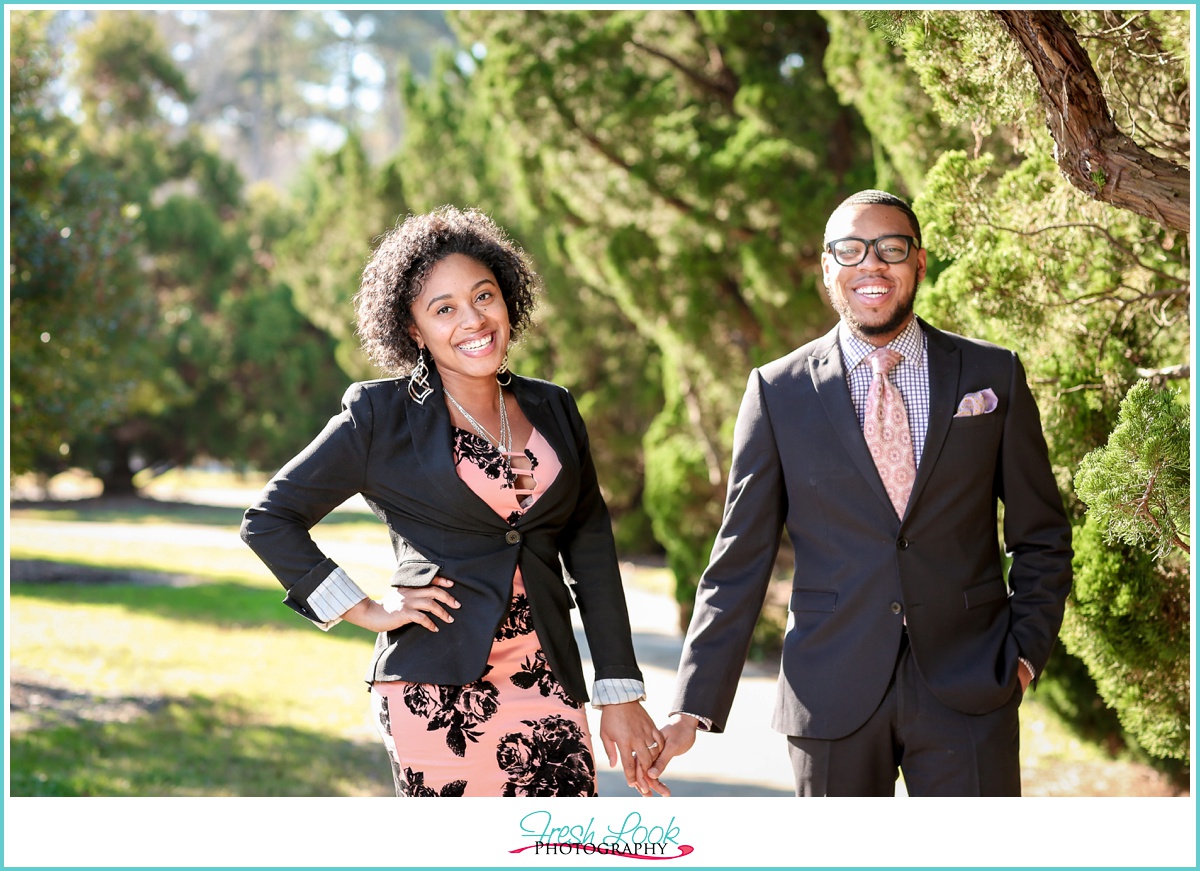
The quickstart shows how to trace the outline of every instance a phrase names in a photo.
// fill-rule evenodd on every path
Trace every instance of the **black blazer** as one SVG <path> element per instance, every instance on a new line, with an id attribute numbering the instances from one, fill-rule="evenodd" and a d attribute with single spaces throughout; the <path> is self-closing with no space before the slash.
<path id="1" fill-rule="evenodd" d="M 529 421 L 554 449 L 563 469 L 534 505 L 511 526 L 460 480 L 453 463 L 451 423 L 436 368 L 429 378 L 436 391 L 422 406 L 411 399 L 406 378 L 355 383 L 344 394 L 341 413 L 330 420 L 320 435 L 273 478 L 244 517 L 240 535 L 287 588 L 286 604 L 308 618 L 317 619 L 306 599 L 338 567 L 317 548 L 308 530 L 350 496 L 360 493 L 389 529 L 397 560 L 392 585 L 425 585 L 438 575 L 454 580 L 453 594 L 461 606 L 453 623 L 442 624 L 437 634 L 415 624 L 378 635 L 367 679 L 462 685 L 482 676 L 496 631 L 508 608 L 515 569 L 520 566 L 530 603 L 532 622 L 552 671 L 575 701 L 589 699 L 569 614 L 577 600 L 597 679 L 643 678 L 635 659 L 609 514 L 598 485 L 585 426 L 572 397 L 562 386 L 514 375 L 510 389 Z M 574 600 L 564 579 L 563 564 L 573 580 Z"/>
<path id="2" fill-rule="evenodd" d="M 905 619 L 914 658 L 925 682 L 942 703 L 968 714 L 982 714 L 1002 706 L 1016 692 L 1018 656 L 1027 657 L 1040 674 L 1056 640 L 1072 578 L 1071 531 L 1050 465 L 1036 406 L 1017 356 L 1004 348 L 938 331 L 921 322 L 928 339 L 930 413 L 924 450 L 904 518 L 897 518 L 867 448 L 847 387 L 836 330 L 751 373 L 737 422 L 724 519 L 700 587 L 681 662 L 673 709 L 711 718 L 717 731 L 724 727 L 755 621 L 765 596 L 783 527 L 795 546 L 795 569 L 773 726 L 784 734 L 826 739 L 842 738 L 857 729 L 878 706 L 891 681 Z M 972 417 L 954 417 L 962 395 L 991 387 L 999 402 L 994 412 Z M 999 502 L 1004 503 L 1003 542 L 996 532 Z M 1005 583 L 1003 552 L 1013 555 Z"/>

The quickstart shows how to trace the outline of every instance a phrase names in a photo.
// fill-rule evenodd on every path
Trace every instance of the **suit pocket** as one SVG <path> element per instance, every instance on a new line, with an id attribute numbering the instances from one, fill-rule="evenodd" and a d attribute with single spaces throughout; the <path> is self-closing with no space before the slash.
<path id="1" fill-rule="evenodd" d="M 971 608 L 1008 598 L 1009 592 L 1007 587 L 1003 580 L 999 579 L 965 589 L 963 594 L 966 608 Z"/>
<path id="2" fill-rule="evenodd" d="M 987 413 L 968 416 L 957 416 L 952 418 L 951 424 L 952 430 L 958 430 L 982 427 L 990 424 L 994 424 L 1002 420 L 1001 416 L 995 411 Z"/>
<path id="3" fill-rule="evenodd" d="M 802 589 L 795 589 L 792 594 L 790 602 L 790 610 L 799 611 L 834 612 L 837 598 L 837 592 L 833 591 Z"/>

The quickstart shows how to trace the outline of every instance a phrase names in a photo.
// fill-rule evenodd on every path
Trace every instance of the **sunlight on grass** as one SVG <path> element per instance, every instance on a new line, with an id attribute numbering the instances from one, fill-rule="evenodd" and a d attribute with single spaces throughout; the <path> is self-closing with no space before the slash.
<path id="1" fill-rule="evenodd" d="M 1021 734 L 1020 741 L 1022 767 L 1033 768 L 1051 766 L 1063 762 L 1096 762 L 1109 760 L 1108 754 L 1098 745 L 1083 742 L 1066 727 L 1058 716 L 1039 703 L 1034 690 L 1029 698 L 1022 701 L 1020 712 Z"/>
<path id="2" fill-rule="evenodd" d="M 79 522 L 69 519 L 41 519 L 56 512 L 13 511 L 8 532 L 12 560 L 38 559 L 93 567 L 157 572 L 209 579 L 231 579 L 283 592 L 279 584 L 253 552 L 239 539 L 237 526 L 223 527 L 161 522 L 149 528 L 136 522 Z M 319 526 L 313 533 L 320 546 L 372 595 L 384 593 L 395 563 L 386 529 L 378 520 L 371 518 L 360 521 Z"/>
<path id="3" fill-rule="evenodd" d="M 43 561 L 21 571 L 50 573 L 57 581 L 11 584 L 9 653 L 14 679 L 54 703 L 17 713 L 11 749 L 15 795 L 379 795 L 391 792 L 390 771 L 371 718 L 365 674 L 375 636 L 345 623 L 325 634 L 282 604 L 283 588 L 238 536 L 241 507 L 167 503 L 144 499 L 13 507 L 8 536 L 13 561 Z M 320 546 L 375 597 L 385 592 L 395 561 L 385 527 L 372 515 L 343 510 L 313 531 Z M 160 700 L 128 722 L 95 721 L 97 709 L 137 707 L 132 700 Z M 81 714 L 54 717 L 55 705 L 82 708 Z"/>
<path id="4" fill-rule="evenodd" d="M 216 701 L 194 696 L 174 699 L 130 723 L 66 724 L 12 735 L 12 795 L 17 796 L 48 795 L 75 796 L 243 796 L 388 795 L 392 789 L 382 746 L 331 738 L 305 728 L 259 723 L 246 709 L 228 701 Z"/>
<path id="5" fill-rule="evenodd" d="M 201 621 L 189 622 L 138 612 L 136 604 L 72 604 L 30 598 L 18 586 L 12 596 L 10 646 L 13 680 L 107 699 L 162 698 L 170 703 L 129 723 L 52 722 L 32 730 L 13 730 L 13 794 L 112 795 L 174 795 L 387 794 L 391 786 L 387 763 L 371 721 L 364 675 L 373 637 L 345 623 L 326 635 L 297 617 L 298 630 L 276 626 L 236 627 Z M 198 588 L 160 590 L 185 599 Z"/>
<path id="6" fill-rule="evenodd" d="M 90 692 L 111 695 L 136 694 L 186 695 L 190 693 L 239 699 L 262 715 L 281 722 L 300 722 L 319 731 L 361 735 L 367 696 L 362 678 L 370 655 L 373 636 L 346 623 L 325 634 L 296 616 L 297 630 L 275 626 L 237 627 L 204 622 L 191 623 L 137 612 L 123 605 L 55 603 L 23 597 L 19 588 L 13 593 L 10 642 L 12 667 L 55 683 L 81 687 Z M 168 591 L 185 598 L 191 590 Z M 289 609 L 279 606 L 286 619 L 291 619 Z"/>

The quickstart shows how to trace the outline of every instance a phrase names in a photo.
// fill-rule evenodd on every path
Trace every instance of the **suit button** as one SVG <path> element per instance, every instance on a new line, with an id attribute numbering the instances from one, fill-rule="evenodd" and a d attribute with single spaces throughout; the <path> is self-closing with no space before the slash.
<path id="1" fill-rule="evenodd" d="M 898 602 L 892 602 L 890 606 L 892 613 L 899 615 L 902 610 L 902 605 Z"/>
<path id="2" fill-rule="evenodd" d="M 515 545 L 521 542 L 521 534 L 515 530 L 509 530 L 505 536 L 505 541 L 511 545 Z"/>
<path id="3" fill-rule="evenodd" d="M 898 549 L 903 550 L 907 549 L 909 545 L 909 541 L 905 538 L 901 537 L 896 542 Z"/>

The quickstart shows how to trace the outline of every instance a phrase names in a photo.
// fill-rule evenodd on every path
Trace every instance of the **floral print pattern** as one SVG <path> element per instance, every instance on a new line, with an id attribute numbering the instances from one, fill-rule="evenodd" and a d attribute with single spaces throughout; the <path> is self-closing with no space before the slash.
<path id="1" fill-rule="evenodd" d="M 551 672 L 544 652 L 540 648 L 533 653 L 532 661 L 528 656 L 522 665 L 521 669 L 510 677 L 511 683 L 522 689 L 537 687 L 543 697 L 555 696 L 568 706 L 579 709 L 583 707 L 582 703 L 576 701 L 569 696 L 562 685 Z"/>
<path id="2" fill-rule="evenodd" d="M 453 427 L 455 466 L 465 460 L 484 471 L 487 477 L 492 480 L 499 480 L 503 477 L 502 488 L 515 489 L 517 476 L 496 445 L 476 433 Z M 539 466 L 535 455 L 527 448 L 522 452 L 529 462 L 529 472 L 535 471 Z M 515 516 L 519 517 L 521 512 L 514 512 Z M 508 522 L 513 522 L 511 514 Z M 525 471 L 518 468 L 518 472 Z"/>
<path id="3" fill-rule="evenodd" d="M 453 431 L 454 435 L 454 453 L 456 465 L 465 460 L 483 470 L 490 480 L 499 480 L 504 470 L 503 458 L 498 450 L 491 442 L 475 433 L 455 427 Z M 512 482 L 505 482 L 501 486 L 510 487 Z"/>
<path id="4" fill-rule="evenodd" d="M 497 746 L 497 762 L 509 778 L 503 792 L 503 796 L 595 796 L 595 769 L 590 750 L 585 742 L 583 733 L 577 724 L 558 715 L 551 715 L 541 719 L 520 721 L 531 730 L 506 733 Z"/>
<path id="5" fill-rule="evenodd" d="M 528 597 L 523 593 L 518 593 L 513 599 L 505 619 L 498 628 L 495 637 L 495 641 L 502 641 L 529 634 L 534 631 Z"/>
<path id="6" fill-rule="evenodd" d="M 410 768 L 405 768 L 404 777 L 398 795 L 406 797 L 461 797 L 465 792 L 467 785 L 467 780 L 456 780 L 446 784 L 436 791 L 432 788 L 424 785 L 424 772 L 415 772 Z"/>
<path id="7" fill-rule="evenodd" d="M 481 732 L 476 728 L 493 716 L 498 708 L 498 691 L 495 685 L 484 679 L 492 667 L 488 666 L 482 678 L 462 686 L 438 685 L 412 683 L 405 687 L 403 695 L 405 704 L 414 715 L 428 720 L 428 731 L 446 729 L 446 745 L 457 757 L 465 757 L 467 741 L 478 742 Z M 439 695 L 434 699 L 433 692 Z"/>

